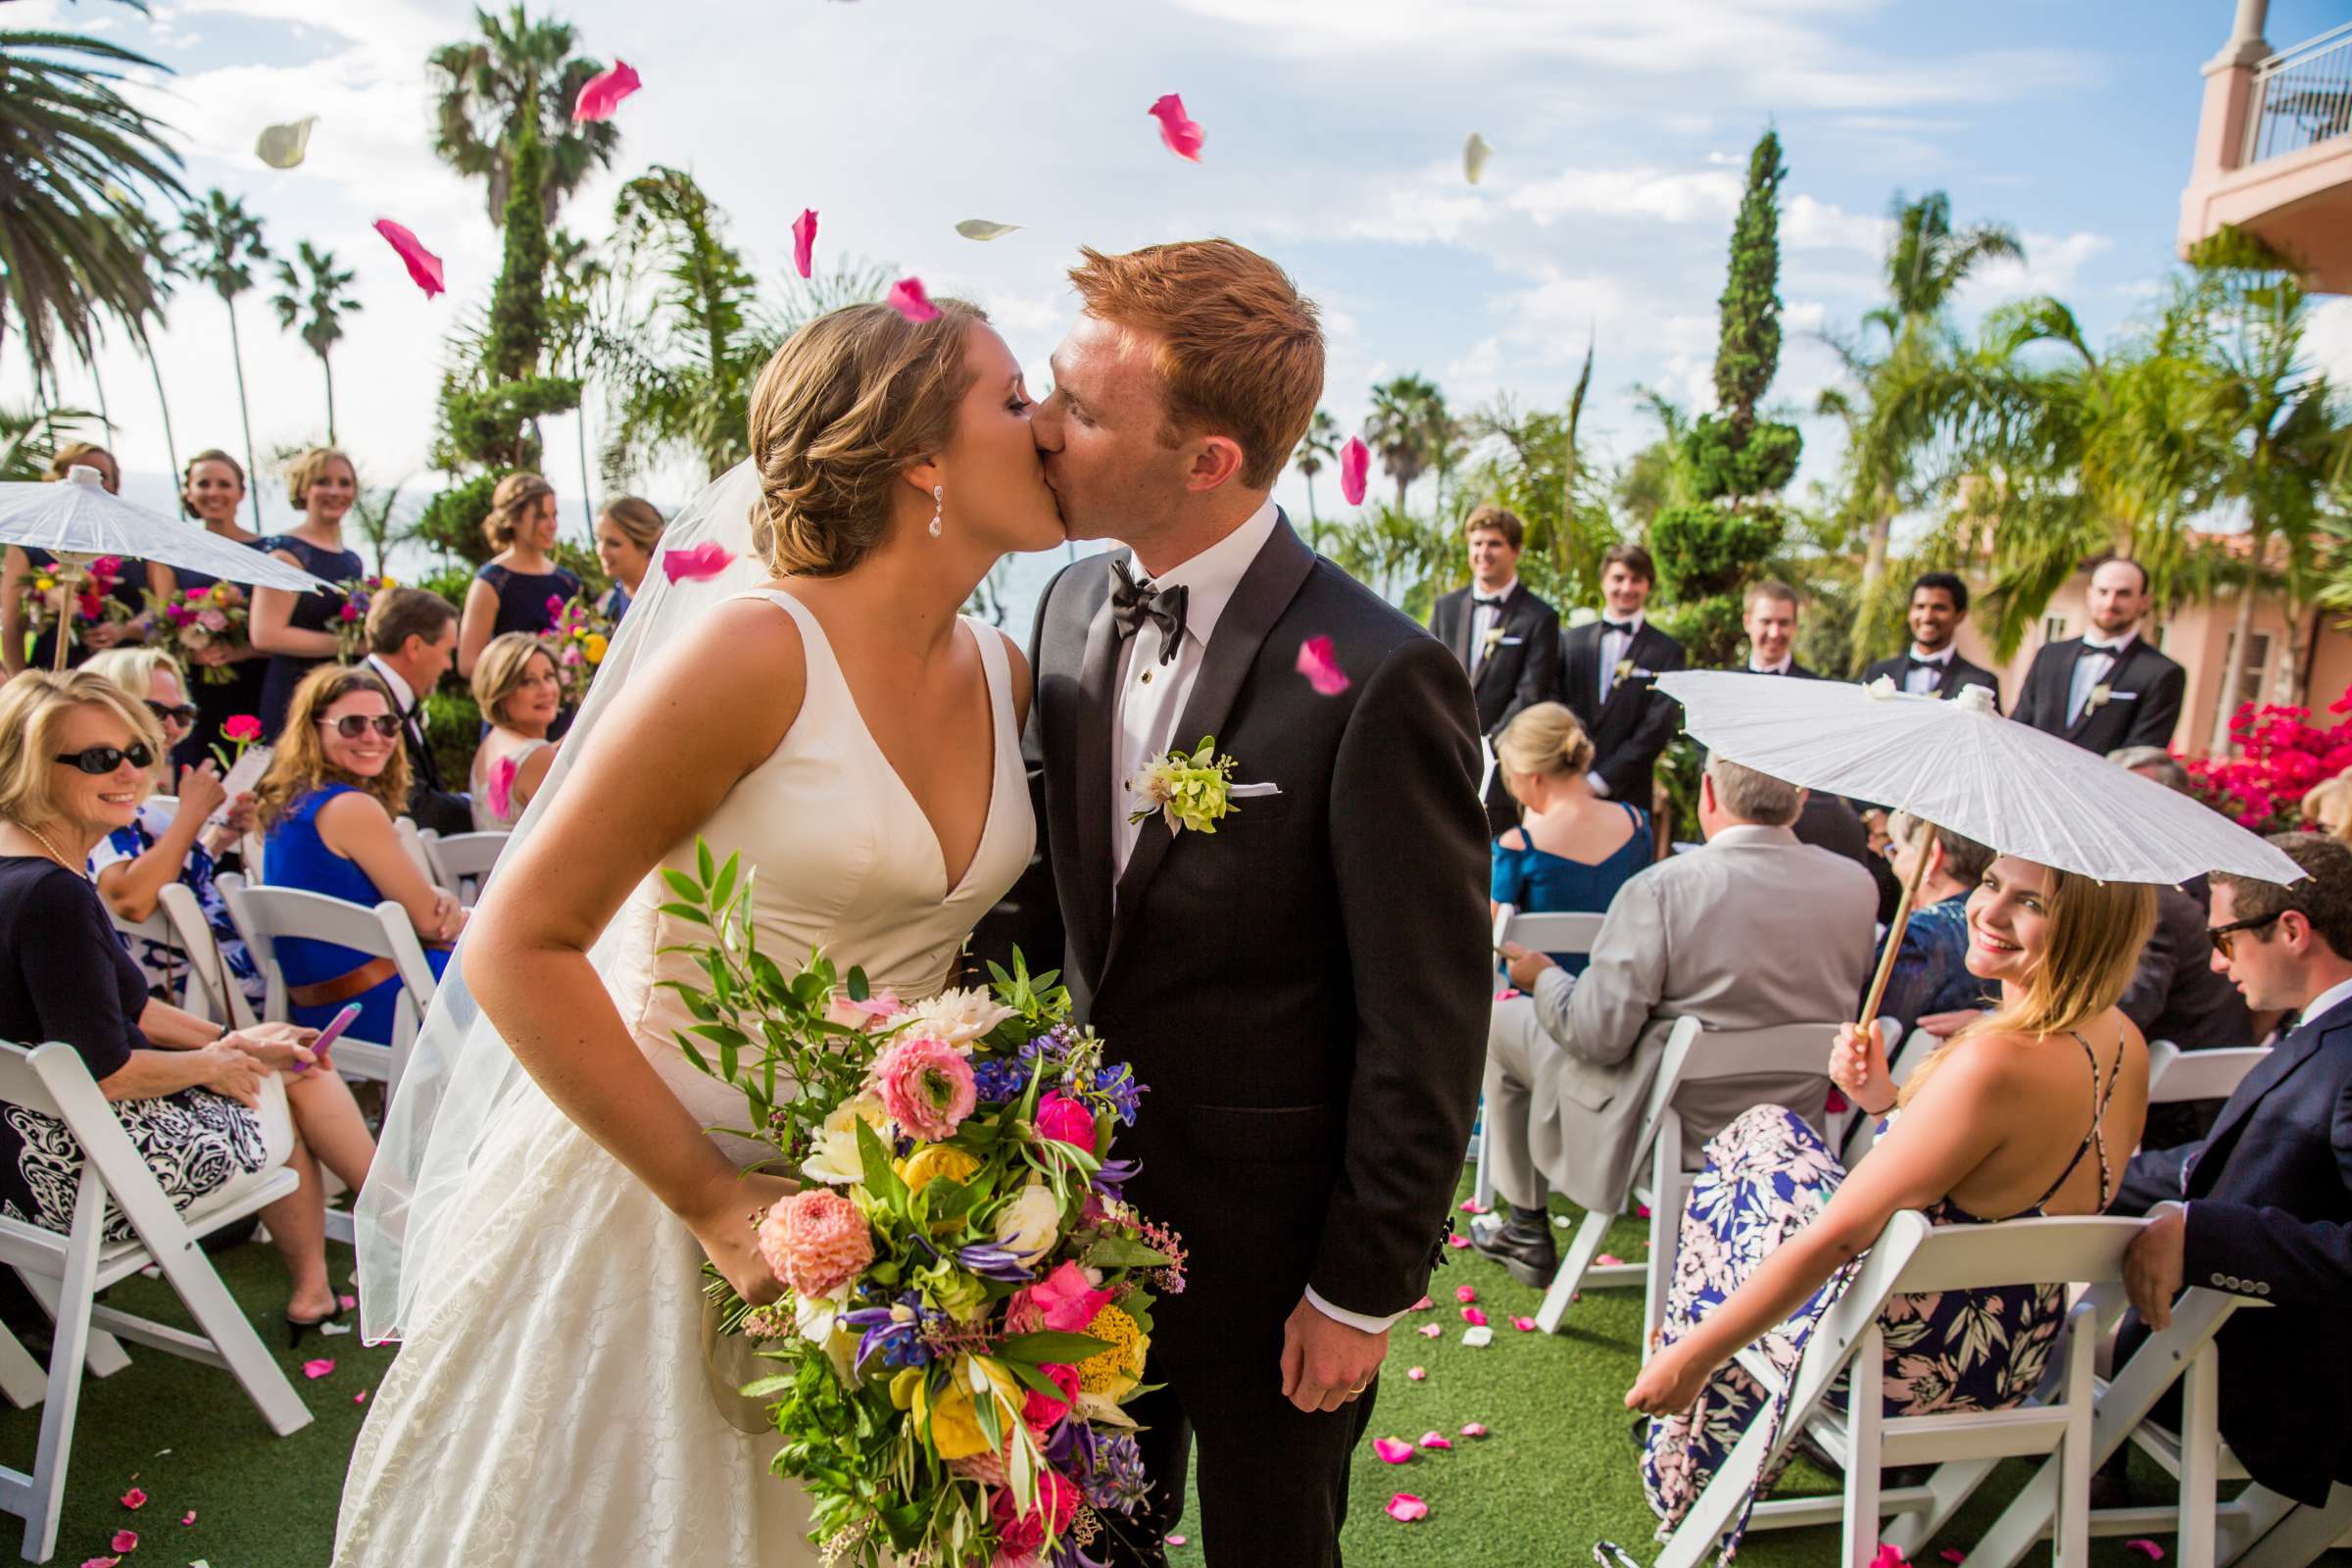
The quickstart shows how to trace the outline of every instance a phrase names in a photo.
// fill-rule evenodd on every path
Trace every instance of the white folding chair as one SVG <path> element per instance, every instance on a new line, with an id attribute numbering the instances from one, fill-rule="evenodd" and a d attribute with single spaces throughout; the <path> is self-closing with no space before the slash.
<path id="1" fill-rule="evenodd" d="M 133 941 L 145 941 L 155 943 L 177 954 L 184 961 L 185 954 L 163 908 L 159 906 L 147 919 L 135 922 L 126 919 L 108 906 L 109 920 L 119 934 Z M 176 991 L 165 999 L 177 1004 L 181 1000 L 181 992 Z"/>
<path id="2" fill-rule="evenodd" d="M 433 864 L 433 881 L 469 907 L 476 903 L 509 840 L 509 832 L 501 830 L 443 835 L 427 830 L 420 835 L 425 852 Z"/>
<path id="3" fill-rule="evenodd" d="M 425 842 L 427 836 L 411 817 L 405 816 L 394 817 L 396 833 L 408 858 L 425 879 L 455 896 L 456 888 L 441 883 L 437 867 Z"/>
<path id="4" fill-rule="evenodd" d="M 423 1012 L 434 995 L 435 979 L 405 909 L 392 900 L 371 907 L 296 889 L 239 887 L 223 889 L 233 921 L 266 979 L 267 993 L 261 1016 L 270 1022 L 290 1019 L 287 982 L 274 945 L 281 938 L 306 938 L 348 948 L 369 958 L 391 958 L 402 983 L 389 1039 L 375 1041 L 347 1034 L 332 1049 L 337 1067 L 344 1075 L 384 1083 L 387 1102 L 396 1091 Z"/>
<path id="5" fill-rule="evenodd" d="M 258 1022 L 252 1004 L 227 970 L 215 935 L 193 891 L 176 882 L 164 886 L 159 896 L 162 915 L 169 921 L 177 948 L 187 956 L 188 968 L 181 1006 L 233 1030 Z M 219 877 L 216 886 L 225 895 L 227 888 L 244 884 L 233 872 Z"/>
<path id="6" fill-rule="evenodd" d="M 1817 1110 L 1806 1118 L 1822 1130 L 1830 1149 L 1839 1146 L 1842 1123 L 1821 1111 L 1831 1087 L 1826 1069 L 1837 1023 L 1796 1023 L 1747 1031 L 1706 1031 L 1695 1017 L 1676 1020 L 1645 1102 L 1629 1189 L 1615 1203 L 1590 1210 L 1585 1216 L 1536 1316 L 1539 1328 L 1555 1333 L 1575 1296 L 1583 1289 L 1642 1283 L 1646 1291 L 1642 1353 L 1646 1360 L 1663 1318 L 1673 1272 L 1683 1206 L 1696 1171 L 1689 1165 L 1701 1152 L 1689 1147 L 1676 1098 L 1686 1085 L 1746 1079 L 1786 1081 L 1809 1076 L 1821 1087 L 1798 1097 Z M 1649 1255 L 1643 1264 L 1596 1264 L 1594 1260 L 1616 1214 L 1635 1201 L 1649 1205 Z"/>
<path id="7" fill-rule="evenodd" d="M 2151 1104 L 2228 1099 L 2247 1074 L 2268 1056 L 2271 1047 L 2257 1047 L 2187 1051 L 2161 1039 L 2148 1044 L 2149 1070 L 2148 1100 Z"/>
<path id="8" fill-rule="evenodd" d="M 1821 1315 L 1791 1375 L 1785 1377 L 1751 1346 L 1738 1360 L 1774 1396 L 1788 1393 L 1786 1416 L 1777 1426 L 1758 1414 L 1656 1559 L 1658 1568 L 1697 1568 L 1735 1518 L 1752 1486 L 1801 1429 L 1828 1450 L 1845 1474 L 1843 1494 L 1758 1502 L 1749 1530 L 1843 1523 L 1839 1562 L 1846 1568 L 1868 1568 L 1878 1559 L 1885 1516 L 1936 1510 L 1939 1501 L 1930 1486 L 1882 1488 L 1883 1467 L 2056 1454 L 2058 1562 L 2071 1568 L 2088 1563 L 2088 1485 L 2092 1470 L 2094 1305 L 2083 1301 L 2072 1309 L 2039 1401 L 2010 1409 L 1887 1417 L 1879 1370 L 1886 1353 L 1879 1318 L 1892 1297 L 2022 1285 L 2114 1284 L 2139 1220 L 2102 1217 L 2031 1218 L 1991 1224 L 1934 1226 L 1917 1210 L 1896 1213 L 1873 1245 L 1844 1293 Z M 1853 1368 L 1841 1416 L 1827 1401 L 1833 1383 Z"/>
<path id="9" fill-rule="evenodd" d="M 1897 1035 L 1901 1021 L 1883 1015 L 1879 1022 L 1883 1033 L 1895 1039 L 1888 1059 L 1890 1079 L 1898 1089 L 1905 1085 L 1911 1075 L 1943 1043 L 1940 1038 L 1922 1028 L 1913 1028 L 1907 1034 Z M 1842 1140 L 1842 1160 L 1849 1170 L 1874 1147 L 1880 1118 L 1861 1113 L 1857 1107 Z"/>
<path id="10" fill-rule="evenodd" d="M 1590 954 L 1605 916 L 1589 912 L 1526 913 L 1507 904 L 1496 909 L 1492 940 L 1497 950 L 1507 940 L 1529 950 L 1556 954 Z M 1472 1152 L 1474 1161 L 1473 1203 L 1479 1213 L 1493 1208 L 1494 1193 L 1489 1161 L 1487 1108 L 1482 1104 Z"/>
<path id="11" fill-rule="evenodd" d="M 198 1200 L 184 1215 L 174 1210 L 73 1047 L 54 1043 L 30 1049 L 0 1042 L 0 1100 L 63 1119 L 85 1153 L 71 1232 L 63 1235 L 15 1218 L 0 1217 L 0 1259 L 24 1274 L 56 1317 L 34 1467 L 27 1473 L 0 1466 L 0 1508 L 24 1520 L 24 1557 L 42 1563 L 54 1552 L 85 1355 L 94 1335 L 108 1334 L 231 1371 L 274 1433 L 284 1437 L 311 1423 L 311 1415 L 206 1257 L 197 1240 L 297 1190 L 297 1173 L 281 1165 L 257 1184 L 219 1200 Z M 95 1303 L 96 1293 L 152 1265 L 160 1269 L 203 1331 L 195 1335 Z M 110 1199 L 129 1223 L 137 1240 L 109 1243 L 102 1233 Z M 12 1393 L 31 1359 L 19 1348 L 4 1360 Z M 264 1093 L 280 1093 L 273 1079 Z"/>

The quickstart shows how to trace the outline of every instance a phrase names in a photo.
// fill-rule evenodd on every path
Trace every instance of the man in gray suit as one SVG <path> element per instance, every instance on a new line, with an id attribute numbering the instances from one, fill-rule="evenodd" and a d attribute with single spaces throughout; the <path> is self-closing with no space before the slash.
<path id="1" fill-rule="evenodd" d="M 1696 1015 L 1709 1029 L 1741 1030 L 1848 1016 L 1866 983 L 1873 955 L 1876 891 L 1870 875 L 1848 859 L 1799 842 L 1792 830 L 1806 792 L 1716 756 L 1706 764 L 1698 810 L 1706 846 L 1643 869 L 1621 888 L 1610 906 L 1584 976 L 1572 978 L 1544 955 L 1506 946 L 1513 984 L 1527 994 L 1496 1003 L 1491 1023 L 1484 1085 L 1489 1165 L 1508 1211 L 1476 1218 L 1471 1243 L 1527 1284 L 1546 1285 L 1558 1259 L 1544 1206 L 1548 1186 L 1588 1208 L 1616 1202 L 1632 1170 L 1641 1113 L 1675 1019 Z M 1684 1100 L 1686 1137 L 1694 1149 L 1751 1105 L 1821 1098 L 1820 1083 L 1761 1076 L 1714 1082 Z"/>

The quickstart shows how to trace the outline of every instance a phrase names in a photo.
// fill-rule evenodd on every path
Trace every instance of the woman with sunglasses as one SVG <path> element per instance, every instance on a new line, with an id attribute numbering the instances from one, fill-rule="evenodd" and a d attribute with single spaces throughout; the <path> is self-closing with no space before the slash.
<path id="1" fill-rule="evenodd" d="M 388 899 L 404 907 L 437 977 L 465 919 L 457 900 L 433 887 L 403 847 L 393 819 L 407 802 L 410 780 L 399 719 L 386 687 L 364 667 L 329 665 L 312 670 L 293 691 L 270 767 L 256 787 L 257 819 L 266 834 L 263 881 L 269 886 L 303 889 L 369 908 Z M 389 1043 L 401 983 L 390 960 L 313 939 L 283 938 L 274 943 L 295 1021 L 322 1026 L 346 1004 L 358 1002 L 364 1010 L 349 1032 L 364 1041 Z"/>
<path id="2" fill-rule="evenodd" d="M 0 1040 L 28 1045 L 57 1041 L 74 1048 L 174 1206 L 250 1188 L 282 1164 L 298 1172 L 298 1190 L 260 1210 L 293 1281 L 285 1311 L 290 1340 L 339 1313 L 325 1263 L 323 1166 L 355 1190 L 365 1183 L 375 1150 L 350 1091 L 332 1071 L 312 1071 L 314 1030 L 278 1023 L 233 1032 L 147 995 L 144 977 L 113 937 L 102 903 L 83 872 L 87 856 L 108 834 L 131 822 L 164 750 L 161 731 L 142 703 L 102 677 L 83 671 L 64 676 L 27 672 L 0 691 Z M 72 1229 L 82 1152 L 64 1123 L 13 1105 L 0 1118 L 0 1198 L 10 1212 L 61 1233 Z M 106 1227 L 109 1240 L 130 1240 L 128 1224 L 115 1215 Z"/>
<path id="3" fill-rule="evenodd" d="M 228 801 L 216 762 L 208 758 L 194 766 L 179 766 L 177 795 L 151 795 L 128 825 L 113 830 L 91 855 L 89 863 L 101 897 L 118 919 L 136 924 L 155 915 L 163 888 L 175 880 L 194 894 L 220 950 L 225 975 L 205 977 L 208 985 L 233 984 L 258 1005 L 265 998 L 266 984 L 235 926 L 216 882 L 219 863 L 253 826 L 253 797 L 248 793 Z M 144 704 L 164 734 L 168 754 L 153 770 L 156 789 L 167 788 L 174 769 L 172 753 L 199 723 L 197 706 L 188 700 L 178 664 L 165 649 L 109 649 L 83 666 Z M 134 937 L 129 944 L 155 994 L 170 1000 L 186 980 L 187 957 L 172 944 Z"/>

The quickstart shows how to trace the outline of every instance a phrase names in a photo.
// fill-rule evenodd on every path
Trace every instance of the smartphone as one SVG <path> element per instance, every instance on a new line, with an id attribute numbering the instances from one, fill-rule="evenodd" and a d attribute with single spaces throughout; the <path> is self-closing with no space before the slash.
<path id="1" fill-rule="evenodd" d="M 324 1027 L 309 1048 L 314 1054 L 316 1065 L 325 1065 L 328 1048 L 362 1015 L 363 1007 L 358 1002 L 346 1004 Z M 294 1070 L 298 1072 L 306 1070 L 298 1064 Z"/>

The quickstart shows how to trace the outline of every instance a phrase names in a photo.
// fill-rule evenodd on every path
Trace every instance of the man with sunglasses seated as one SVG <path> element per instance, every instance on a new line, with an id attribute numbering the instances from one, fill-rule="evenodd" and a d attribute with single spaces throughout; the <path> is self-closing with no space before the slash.
<path id="1" fill-rule="evenodd" d="M 2284 886 L 2225 873 L 2212 877 L 2211 963 L 2234 983 L 2254 1010 L 2292 1009 L 2300 1019 L 2242 1082 L 2204 1140 L 2179 1148 L 2139 1153 L 2128 1169 L 2114 1211 L 2149 1215 L 2126 1259 L 2126 1284 L 2139 1320 L 2161 1331 L 2181 1289 L 2196 1286 L 2249 1297 L 2271 1309 L 2234 1313 L 2220 1331 L 2220 1432 L 2257 1483 L 2308 1505 L 2326 1505 L 2331 1486 L 2352 1484 L 2352 1433 L 2340 1417 L 2352 1404 L 2352 1342 L 2342 1332 L 2343 1313 L 2352 1300 L 2352 848 L 2325 835 L 2292 832 L 2272 838 L 2308 875 Z M 2121 1365 L 2144 1338 L 2145 1329 L 2128 1320 L 2117 1359 Z"/>

